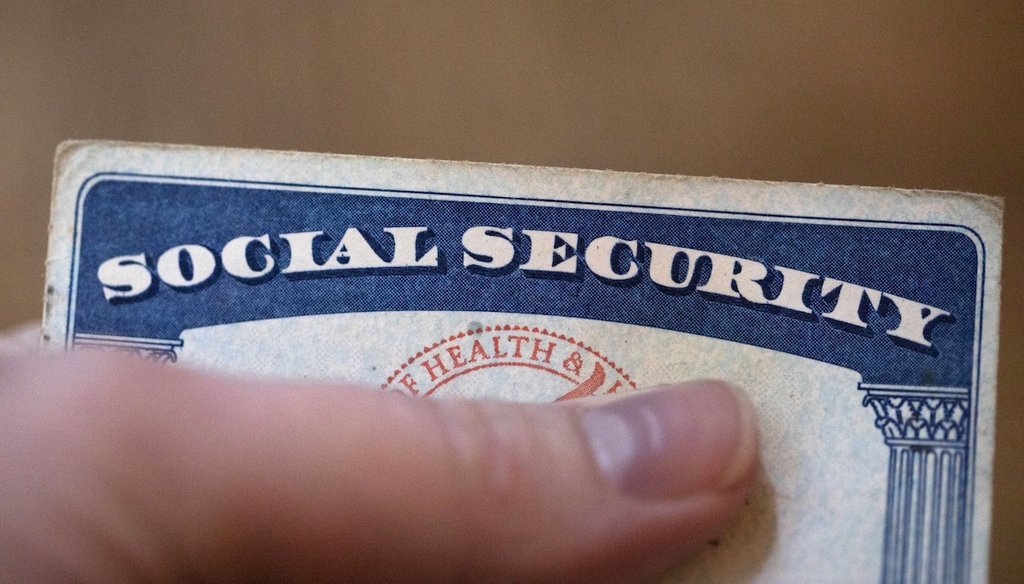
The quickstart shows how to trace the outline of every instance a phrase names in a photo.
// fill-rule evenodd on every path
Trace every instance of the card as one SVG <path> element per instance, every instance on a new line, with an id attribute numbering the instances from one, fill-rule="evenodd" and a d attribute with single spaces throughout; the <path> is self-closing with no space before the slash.
<path id="1" fill-rule="evenodd" d="M 351 381 L 420 399 L 479 398 L 548 402 L 627 392 L 693 378 L 722 378 L 747 390 L 759 411 L 763 453 L 758 485 L 737 522 L 672 576 L 674 582 L 985 582 L 990 526 L 1002 209 L 999 199 L 961 193 L 762 182 L 483 164 L 104 142 L 68 142 L 58 151 L 47 267 L 44 339 L 60 349 L 122 351 L 165 363 L 247 375 Z"/>

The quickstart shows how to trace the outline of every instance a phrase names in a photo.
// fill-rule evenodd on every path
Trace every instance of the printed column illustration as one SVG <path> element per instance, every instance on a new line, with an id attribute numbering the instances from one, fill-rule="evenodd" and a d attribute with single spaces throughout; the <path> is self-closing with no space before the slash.
<path id="1" fill-rule="evenodd" d="M 872 407 L 876 416 L 876 426 L 881 430 L 890 449 L 890 454 L 882 578 L 883 584 L 910 583 L 958 583 L 966 580 L 966 550 L 967 458 L 970 402 L 968 389 L 871 385 L 861 384 L 860 390 L 867 392 L 862 404 Z"/>
<path id="2" fill-rule="evenodd" d="M 73 343 L 75 349 L 100 350 L 112 350 L 130 353 L 143 359 L 158 362 L 177 362 L 177 355 L 175 350 L 183 345 L 183 341 L 179 339 L 155 339 L 93 334 L 75 333 Z"/>

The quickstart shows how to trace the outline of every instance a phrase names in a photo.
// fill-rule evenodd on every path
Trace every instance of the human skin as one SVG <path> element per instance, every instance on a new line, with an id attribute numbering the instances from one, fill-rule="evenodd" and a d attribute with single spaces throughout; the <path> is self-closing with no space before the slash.
<path id="1" fill-rule="evenodd" d="M 757 435 L 752 409 L 742 392 L 714 380 L 683 383 L 613 400 L 537 405 L 500 402 L 422 399 L 350 386 L 229 378 L 103 354 L 39 355 L 10 350 L 0 357 L 0 581 L 421 582 L 626 582 L 647 580 L 673 566 L 723 528 L 749 494 L 757 462 Z"/>

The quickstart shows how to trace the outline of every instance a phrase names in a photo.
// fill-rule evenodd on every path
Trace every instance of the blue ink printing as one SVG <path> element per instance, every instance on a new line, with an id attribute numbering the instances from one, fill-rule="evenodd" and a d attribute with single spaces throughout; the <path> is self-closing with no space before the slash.
<path id="1" fill-rule="evenodd" d="M 82 185 L 78 201 L 65 343 L 69 346 L 110 345 L 173 361 L 184 330 L 216 325 L 299 316 L 382 311 L 467 311 L 562 316 L 631 324 L 728 340 L 835 364 L 860 373 L 864 401 L 890 451 L 881 581 L 967 581 L 976 425 L 984 247 L 974 232 L 960 226 L 797 217 L 474 195 L 115 174 L 93 176 Z"/>

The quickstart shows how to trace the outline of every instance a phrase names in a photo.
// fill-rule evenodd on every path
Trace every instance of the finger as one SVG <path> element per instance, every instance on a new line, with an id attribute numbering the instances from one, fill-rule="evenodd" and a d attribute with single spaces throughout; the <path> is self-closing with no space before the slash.
<path id="1" fill-rule="evenodd" d="M 40 346 L 40 328 L 39 323 L 27 323 L 5 330 L 0 331 L 0 355 L 36 352 Z"/>
<path id="2" fill-rule="evenodd" d="M 734 390 L 715 381 L 681 385 L 593 407 L 426 400 L 344 387 L 255 383 L 207 377 L 176 368 L 150 368 L 137 363 L 62 360 L 50 363 L 43 381 L 26 365 L 7 375 L 7 383 L 35 384 L 16 422 L 0 431 L 29 464 L 55 457 L 40 453 L 40 429 L 24 422 L 38 417 L 47 429 L 58 428 L 63 452 L 49 470 L 34 470 L 36 479 L 67 485 L 81 523 L 104 535 L 90 547 L 85 569 L 215 580 L 313 581 L 318 580 L 435 582 L 509 580 L 591 582 L 635 580 L 665 568 L 714 534 L 742 503 L 755 468 L 756 434 L 749 404 Z M 70 472 L 82 476 L 54 481 L 52 476 Z M 21 494 L 39 497 L 40 485 Z"/>

